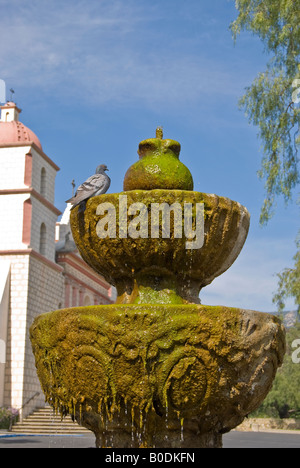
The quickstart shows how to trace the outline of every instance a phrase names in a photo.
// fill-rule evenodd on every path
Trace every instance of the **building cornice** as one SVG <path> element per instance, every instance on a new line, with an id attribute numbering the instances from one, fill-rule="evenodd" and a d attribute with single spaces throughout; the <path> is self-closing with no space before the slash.
<path id="1" fill-rule="evenodd" d="M 47 162 L 57 171 L 61 170 L 33 141 L 29 141 L 25 143 L 24 142 L 16 143 L 10 143 L 0 144 L 0 148 L 23 147 L 31 147 Z"/>
<path id="2" fill-rule="evenodd" d="M 28 255 L 34 257 L 40 261 L 54 270 L 59 271 L 57 272 L 62 272 L 65 270 L 61 266 L 45 257 L 38 252 L 31 248 L 26 249 L 4 250 L 0 250 L 0 256 L 21 255 Z"/>
<path id="3" fill-rule="evenodd" d="M 63 263 L 67 264 L 75 269 L 76 269 L 108 291 L 112 286 L 104 280 L 99 274 L 95 272 L 89 267 L 85 261 L 78 257 L 75 253 L 71 252 L 65 253 L 61 253 L 57 252 L 57 264 Z"/>
<path id="4" fill-rule="evenodd" d="M 47 200 L 38 192 L 33 188 L 32 187 L 28 187 L 26 188 L 8 189 L 4 189 L 0 190 L 0 195 L 8 195 L 23 194 L 27 194 L 32 196 L 39 200 L 42 204 L 50 210 L 56 215 L 58 216 L 62 214 L 62 212 L 55 207 L 52 203 Z"/>
<path id="5" fill-rule="evenodd" d="M 88 283 L 80 279 L 68 272 L 65 272 L 65 275 L 66 281 L 71 280 L 75 283 L 73 284 L 77 284 L 90 291 L 97 296 L 100 296 L 111 304 L 113 304 L 113 301 L 107 296 L 98 290 L 96 289 Z"/>

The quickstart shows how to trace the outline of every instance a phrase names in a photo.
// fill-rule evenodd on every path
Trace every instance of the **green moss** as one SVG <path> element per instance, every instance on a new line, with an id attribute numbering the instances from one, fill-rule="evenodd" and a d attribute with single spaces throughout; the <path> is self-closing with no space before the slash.
<path id="1" fill-rule="evenodd" d="M 36 319 L 30 330 L 30 335 L 39 378 L 48 403 L 64 414 L 69 413 L 97 434 L 105 432 L 111 423 L 117 433 L 121 423 L 122 430 L 136 431 L 138 444 L 150 444 L 149 439 L 164 425 L 166 431 L 179 421 L 197 418 L 203 432 L 214 430 L 218 420 L 218 427 L 235 427 L 249 411 L 253 411 L 264 398 L 273 380 L 277 366 L 283 355 L 284 336 L 280 323 L 276 318 L 263 314 L 231 308 L 190 305 L 120 305 L 84 307 L 61 310 L 44 314 Z M 237 416 L 231 421 L 232 412 L 239 408 Z M 255 333 L 251 332 L 255 323 Z"/>
<path id="2" fill-rule="evenodd" d="M 138 189 L 145 190 L 163 189 L 174 190 L 193 190 L 193 178 L 188 168 L 183 163 L 179 161 L 180 145 L 178 142 L 168 139 L 164 140 L 160 138 L 146 139 L 140 143 L 138 152 L 140 159 L 128 169 L 124 179 L 124 190 L 127 191 Z"/>
<path id="3" fill-rule="evenodd" d="M 224 319 L 219 323 L 221 309 L 192 306 L 173 305 L 163 306 L 114 305 L 114 306 L 95 306 L 83 308 L 62 310 L 44 314 L 37 319 L 31 328 L 31 339 L 36 359 L 39 377 L 48 402 L 61 408 L 70 408 L 84 402 L 95 410 L 100 401 L 110 400 L 116 407 L 121 400 L 130 400 L 134 406 L 151 407 L 156 394 L 160 396 L 160 405 L 165 406 L 164 387 L 174 357 L 166 367 L 165 361 L 169 361 L 168 356 L 176 344 L 180 353 L 182 343 L 186 346 L 197 346 L 196 334 L 201 343 L 204 332 L 216 341 L 224 335 Z M 141 377 L 145 384 L 140 386 Z M 227 331 L 233 328 L 231 323 Z M 233 329 L 233 337 L 237 330 Z"/>
<path id="4" fill-rule="evenodd" d="M 181 411 L 183 417 L 190 414 L 190 407 L 184 405 L 185 395 L 191 378 L 191 392 L 196 392 L 192 400 L 198 402 L 192 410 L 192 414 L 202 412 L 213 390 L 216 393 L 220 377 L 219 366 L 239 352 L 244 356 L 249 351 L 242 339 L 241 326 L 244 312 L 233 308 L 186 305 L 114 305 L 110 306 L 95 306 L 61 310 L 41 315 L 31 327 L 30 334 L 40 380 L 48 402 L 62 408 L 69 408 L 83 403 L 97 412 L 98 404 L 106 400 L 116 408 L 121 401 L 129 400 L 133 406 L 153 408 L 153 401 L 157 400 L 162 410 L 167 403 L 173 411 Z M 205 369 L 205 384 L 197 398 L 196 374 L 203 375 L 203 364 Z M 179 382 L 186 372 L 190 376 L 179 393 Z M 171 388 L 176 380 L 176 391 Z"/>
<path id="5" fill-rule="evenodd" d="M 183 304 L 184 300 L 173 290 L 169 289 L 162 289 L 158 290 L 151 286 L 145 287 L 139 287 L 139 293 L 135 300 L 134 299 L 134 304 Z"/>
<path id="6" fill-rule="evenodd" d="M 127 191 L 139 189 L 144 190 L 164 189 L 175 190 L 193 190 L 193 179 L 191 174 L 187 167 L 172 154 L 165 154 L 161 155 L 157 154 L 152 154 L 142 158 L 132 166 L 126 173 L 124 181 L 124 190 Z"/>

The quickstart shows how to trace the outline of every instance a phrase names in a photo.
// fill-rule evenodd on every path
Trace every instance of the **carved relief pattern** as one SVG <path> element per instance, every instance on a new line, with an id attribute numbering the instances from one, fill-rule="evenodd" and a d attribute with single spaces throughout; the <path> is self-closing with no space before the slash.
<path id="1" fill-rule="evenodd" d="M 259 313 L 234 309 L 192 305 L 182 306 L 119 306 L 117 311 L 111 306 L 102 306 L 100 310 L 92 307 L 54 312 L 41 316 L 31 329 L 31 336 L 39 377 L 48 402 L 63 413 L 68 412 L 88 421 L 91 416 L 99 418 L 99 427 L 104 426 L 127 407 L 129 421 L 141 415 L 166 421 L 197 418 L 199 430 L 206 433 L 213 427 L 225 432 L 239 424 L 248 413 L 258 407 L 270 389 L 277 368 L 281 363 L 284 351 L 284 332 L 276 318 Z M 49 331 L 44 334 L 45 327 Z"/>

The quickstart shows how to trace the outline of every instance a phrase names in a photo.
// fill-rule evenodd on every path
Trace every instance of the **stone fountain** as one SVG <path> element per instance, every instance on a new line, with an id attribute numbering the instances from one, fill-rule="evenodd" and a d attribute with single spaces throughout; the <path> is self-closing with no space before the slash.
<path id="1" fill-rule="evenodd" d="M 127 448 L 131 447 L 182 448 L 222 447 L 222 435 L 239 425 L 245 417 L 259 406 L 270 390 L 278 367 L 282 364 L 285 348 L 284 328 L 276 317 L 264 313 L 222 306 L 217 307 L 200 305 L 199 291 L 228 269 L 239 255 L 248 234 L 250 217 L 246 208 L 227 198 L 193 191 L 193 179 L 189 170 L 179 160 L 180 144 L 174 140 L 164 139 L 160 127 L 155 137 L 141 142 L 138 151 L 140 158 L 126 173 L 123 193 L 95 196 L 71 211 L 71 223 L 74 240 L 83 259 L 95 270 L 117 288 L 118 298 L 114 305 L 71 308 L 43 314 L 36 319 L 31 328 L 31 339 L 39 378 L 48 403 L 64 415 L 69 413 L 81 424 L 95 433 L 97 447 Z"/>

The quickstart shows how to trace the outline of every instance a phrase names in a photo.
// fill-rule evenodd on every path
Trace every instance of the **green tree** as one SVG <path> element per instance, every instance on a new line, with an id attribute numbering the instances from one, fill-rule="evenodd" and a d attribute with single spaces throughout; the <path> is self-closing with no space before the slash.
<path id="1" fill-rule="evenodd" d="M 260 178 L 265 180 L 266 197 L 262 207 L 260 220 L 261 224 L 266 224 L 273 215 L 277 197 L 282 196 L 286 202 L 293 200 L 296 188 L 300 181 L 300 171 L 298 154 L 300 145 L 300 106 L 298 102 L 300 83 L 300 0 L 236 0 L 236 7 L 238 11 L 238 18 L 230 25 L 235 41 L 242 30 L 250 31 L 261 39 L 269 59 L 265 71 L 261 72 L 247 89 L 245 94 L 240 100 L 240 105 L 245 111 L 250 123 L 258 127 L 263 153 L 261 169 L 258 173 Z M 279 279 L 278 291 L 273 300 L 277 305 L 279 310 L 284 309 L 286 297 L 293 297 L 300 310 L 300 241 L 298 241 L 294 267 L 283 271 L 278 275 Z"/>
<path id="2" fill-rule="evenodd" d="M 258 410 L 250 415 L 253 417 L 264 417 L 287 418 L 291 417 L 296 418 L 300 418 L 300 394 L 299 390 L 300 386 L 300 364 L 299 360 L 300 354 L 300 322 L 297 325 L 287 330 L 287 352 L 284 359 L 283 366 L 278 370 L 272 389 Z"/>

